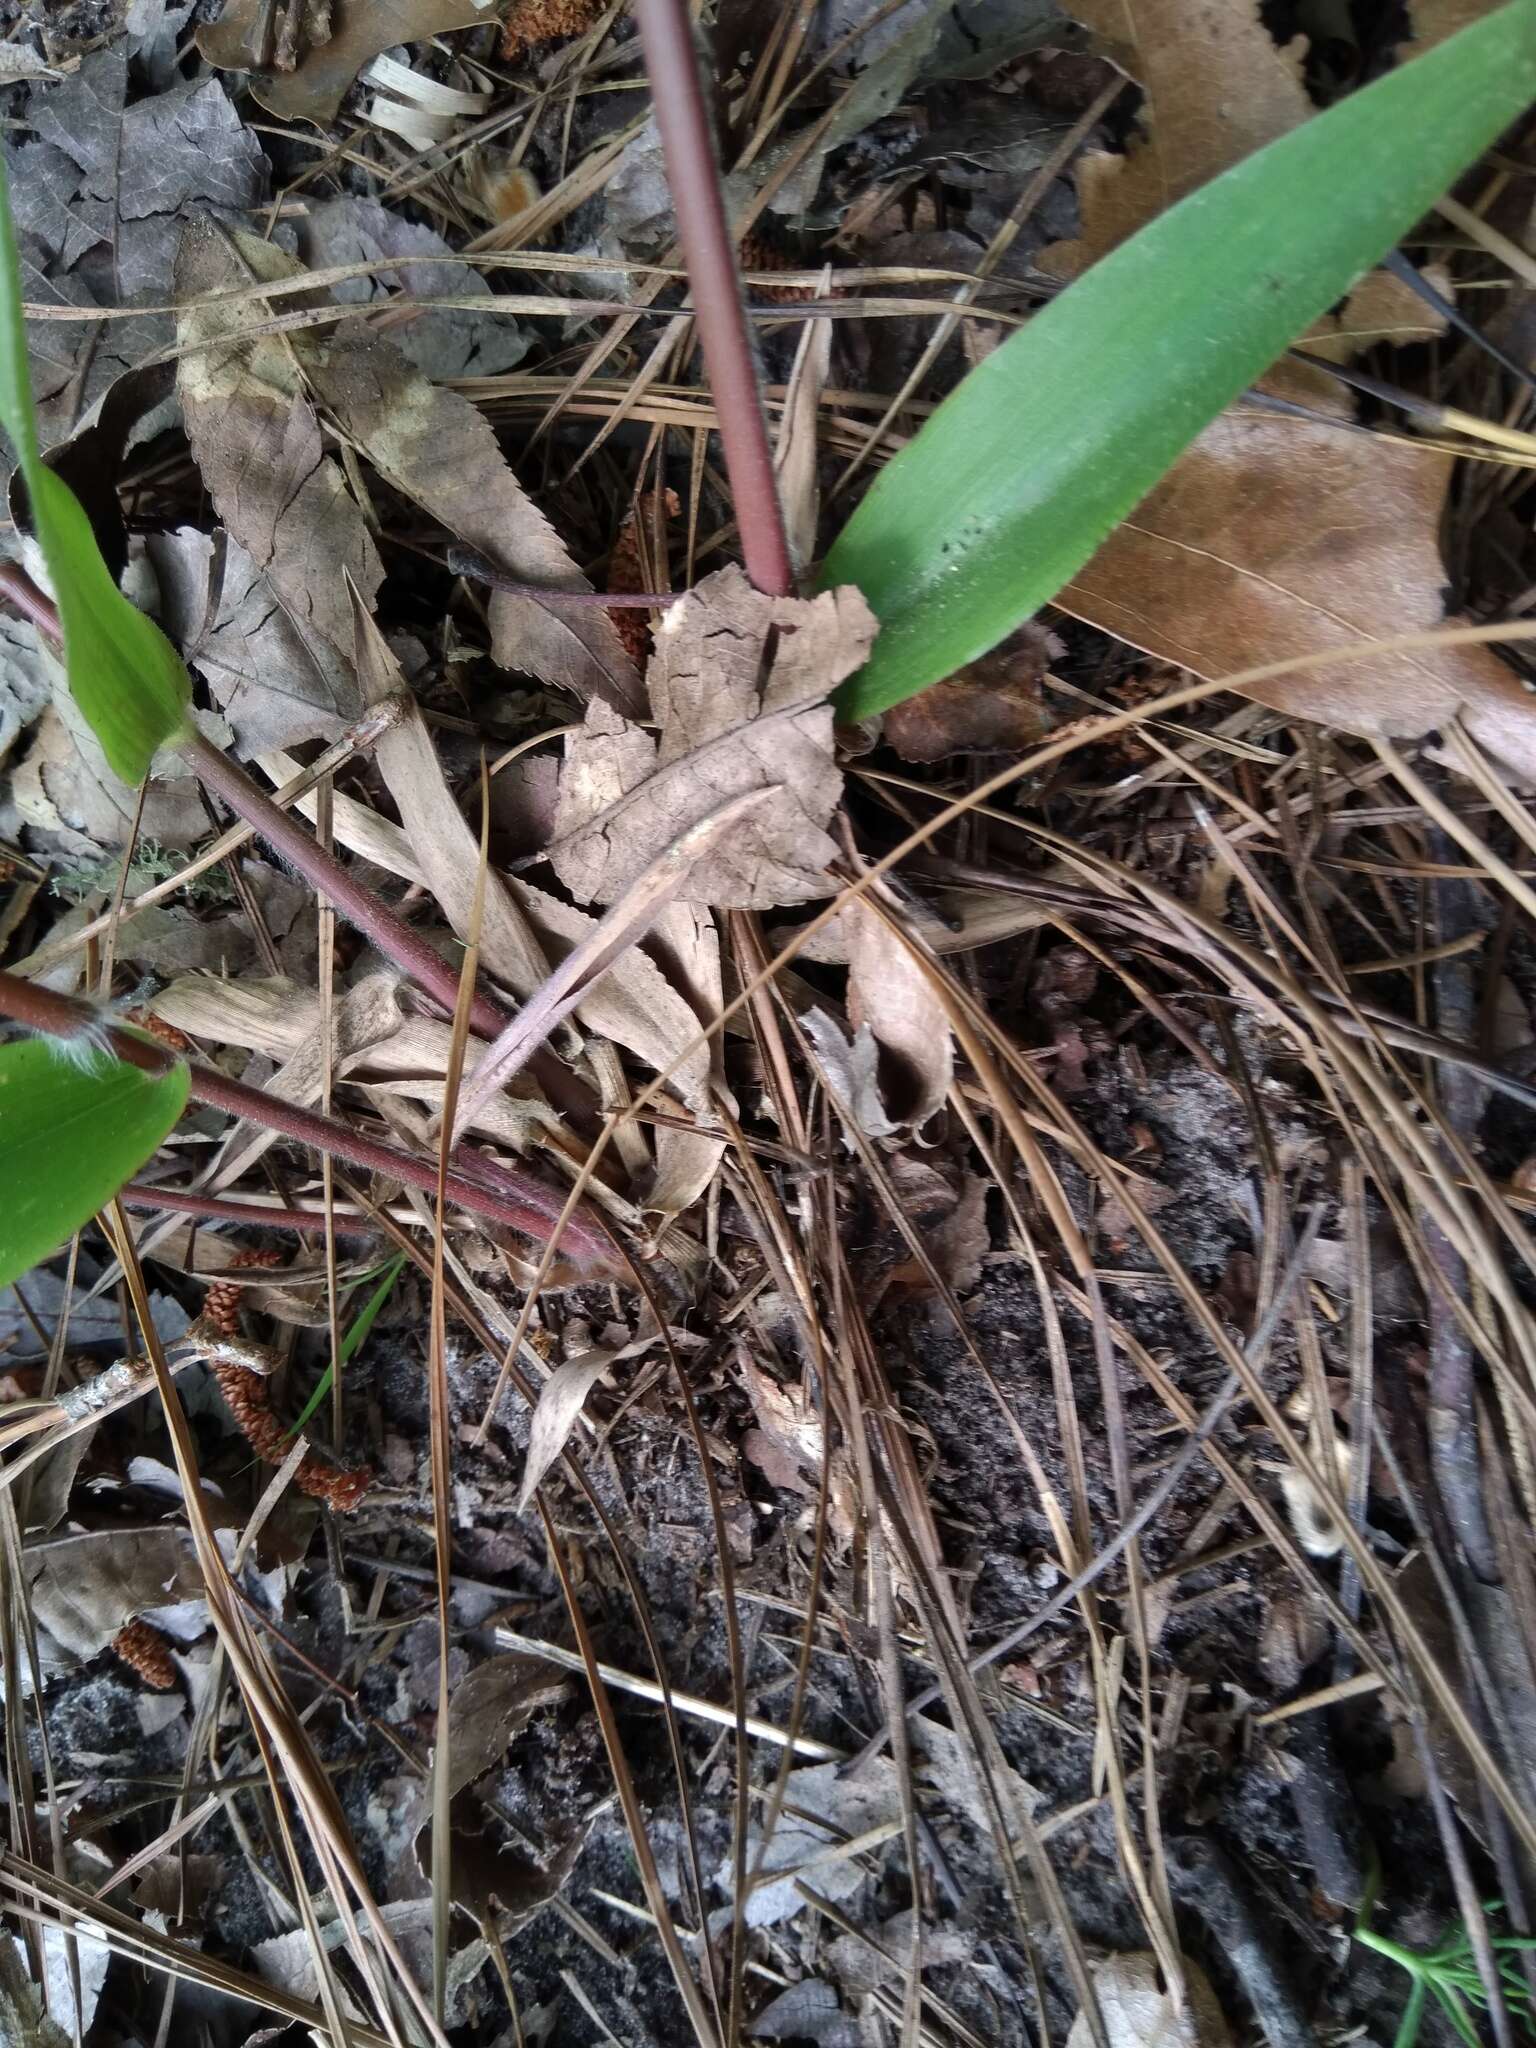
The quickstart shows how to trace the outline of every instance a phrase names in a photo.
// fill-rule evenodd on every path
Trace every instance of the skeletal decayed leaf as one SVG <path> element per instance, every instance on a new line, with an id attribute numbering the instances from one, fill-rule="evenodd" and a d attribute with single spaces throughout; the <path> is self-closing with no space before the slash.
<path id="1" fill-rule="evenodd" d="M 1094 1969 L 1094 1985 L 1109 2048 L 1228 2048 L 1232 2039 L 1210 1984 L 1198 1967 L 1185 1959 L 1185 2004 L 1178 2012 L 1159 1984 L 1156 1956 L 1148 1952 L 1111 1955 Z M 1090 2048 L 1096 2037 L 1086 2016 L 1080 2012 L 1067 2036 L 1067 2048 Z"/>
<path id="2" fill-rule="evenodd" d="M 858 592 L 841 588 L 809 601 L 764 596 L 733 566 L 710 577 L 669 609 L 658 630 L 647 682 L 659 741 L 598 703 L 590 706 L 582 730 L 568 742 L 550 858 L 563 882 L 582 901 L 611 902 L 674 841 L 731 797 L 772 787 L 776 796 L 744 817 L 740 830 L 697 863 L 680 899 L 723 907 L 761 908 L 808 900 L 831 892 L 825 867 L 837 852 L 825 829 L 840 794 L 841 778 L 832 757 L 832 714 L 825 695 L 861 665 L 873 640 L 876 623 Z"/>
<path id="3" fill-rule="evenodd" d="M 122 1541 L 116 1529 L 51 1539 L 23 1550 L 23 1566 L 29 1580 L 31 1609 L 38 1624 L 66 1650 L 83 1659 L 98 1655 L 127 1622 L 154 1608 L 203 1596 L 204 1582 L 189 1534 L 166 1527 L 136 1530 L 131 1541 Z"/>

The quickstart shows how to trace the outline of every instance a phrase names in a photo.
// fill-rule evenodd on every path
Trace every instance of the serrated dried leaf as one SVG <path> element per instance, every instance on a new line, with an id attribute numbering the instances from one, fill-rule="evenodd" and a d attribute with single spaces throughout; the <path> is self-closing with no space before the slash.
<path id="1" fill-rule="evenodd" d="M 1232 2038 L 1210 1983 L 1196 1964 L 1184 1959 L 1186 2001 L 1182 2012 L 1176 2012 L 1159 1982 L 1157 1958 L 1149 1952 L 1112 1955 L 1093 1968 L 1094 1986 L 1109 2048 L 1228 2048 Z M 1067 2036 L 1067 2048 L 1091 2048 L 1096 2037 L 1086 2016 L 1079 2012 Z"/>
<path id="2" fill-rule="evenodd" d="M 860 593 L 848 588 L 807 601 L 766 597 L 733 566 L 710 577 L 667 610 L 646 679 L 659 740 L 598 704 L 590 706 L 582 730 L 568 742 L 550 860 L 564 883 L 582 901 L 612 902 L 681 835 L 729 798 L 772 787 L 775 799 L 752 813 L 729 841 L 696 864 L 680 900 L 749 909 L 805 901 L 831 891 L 825 868 L 837 851 L 824 829 L 840 796 L 841 778 L 832 756 L 832 714 L 825 695 L 863 663 L 876 625 Z"/>
<path id="3" fill-rule="evenodd" d="M 547 518 L 527 495 L 506 461 L 490 425 L 467 399 L 425 378 L 398 349 L 361 323 L 349 323 L 325 344 L 310 339 L 300 347 L 306 375 L 317 396 L 385 478 L 512 581 L 579 593 L 592 589 Z M 493 657 L 499 664 L 569 688 L 579 696 L 635 710 L 641 701 L 640 681 L 605 608 L 594 605 L 558 605 L 495 589 L 489 602 Z"/>
<path id="4" fill-rule="evenodd" d="M 323 127 L 335 119 L 347 90 L 364 66 L 388 49 L 496 19 L 495 0 L 330 0 L 329 35 L 303 45 L 292 68 L 260 68 L 261 44 L 264 21 L 271 21 L 267 0 L 231 0 L 217 21 L 200 29 L 195 40 L 204 58 L 218 68 L 252 72 L 252 91 L 259 102 L 282 120 L 305 120 Z"/>
<path id="5" fill-rule="evenodd" d="M 135 1530 L 130 1538 L 113 1529 L 49 1540 L 24 1549 L 22 1556 L 34 1618 L 63 1648 L 82 1659 L 98 1655 L 125 1624 L 153 1608 L 204 1595 L 204 1583 L 189 1534 L 170 1527 Z"/>

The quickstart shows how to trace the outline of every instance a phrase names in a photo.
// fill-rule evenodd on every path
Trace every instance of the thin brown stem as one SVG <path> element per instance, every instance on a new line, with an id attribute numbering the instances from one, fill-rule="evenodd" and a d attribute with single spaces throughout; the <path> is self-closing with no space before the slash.
<path id="1" fill-rule="evenodd" d="M 436 1167 L 410 1154 L 357 1132 L 346 1125 L 228 1077 L 213 1068 L 189 1060 L 191 1098 L 285 1135 L 300 1144 L 429 1193 L 437 1190 Z M 45 1035 L 72 1041 L 88 1034 L 93 1042 L 105 1042 L 115 1056 L 145 1072 L 161 1074 L 175 1063 L 175 1056 L 152 1042 L 114 1027 L 102 1028 L 99 1014 L 84 1004 L 0 970 L 0 1014 Z M 545 1242 L 563 1209 L 560 1197 L 529 1174 L 459 1151 L 447 1182 L 446 1195 L 458 1206 Z M 564 1242 L 573 1259 L 611 1265 L 612 1243 L 596 1217 L 575 1210 L 565 1225 Z"/>
<path id="2" fill-rule="evenodd" d="M 758 377 L 740 291 L 734 247 L 726 215 L 718 164 L 686 0 L 636 0 L 636 13 L 707 373 L 713 395 L 747 575 L 758 589 L 776 597 L 792 594 L 794 585 Z"/>

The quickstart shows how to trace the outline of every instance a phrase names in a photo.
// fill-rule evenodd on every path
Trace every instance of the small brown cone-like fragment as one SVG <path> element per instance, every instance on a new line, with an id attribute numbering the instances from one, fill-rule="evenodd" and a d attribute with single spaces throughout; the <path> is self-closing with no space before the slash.
<path id="1" fill-rule="evenodd" d="M 580 34 L 593 25 L 603 11 L 604 0 L 514 0 L 504 23 L 501 55 L 504 61 L 516 58 L 525 46 L 536 45 L 558 38 Z"/>
<path id="2" fill-rule="evenodd" d="M 168 1638 L 141 1617 L 126 1624 L 112 1640 L 111 1648 L 121 1660 L 132 1668 L 148 1686 L 161 1692 L 175 1687 L 177 1675 Z"/>
<path id="3" fill-rule="evenodd" d="M 270 1407 L 269 1383 L 264 1376 L 238 1364 L 226 1361 L 214 1363 L 213 1374 L 231 1414 L 257 1457 L 271 1465 L 280 1465 L 292 1449 L 292 1434 Z M 312 1451 L 305 1454 L 293 1478 L 301 1492 L 324 1501 L 336 1511 L 346 1513 L 355 1509 L 372 1485 L 371 1467 L 345 1468 L 331 1465 Z"/>
<path id="4" fill-rule="evenodd" d="M 203 1319 L 213 1329 L 228 1339 L 237 1339 L 240 1333 L 239 1312 L 244 1289 L 243 1282 L 222 1280 L 210 1284 L 204 1300 Z M 234 1268 L 272 1270 L 283 1265 L 285 1255 L 278 1249 L 246 1249 L 237 1252 L 229 1263 Z"/>
<path id="5" fill-rule="evenodd" d="M 138 1008 L 127 1012 L 128 1021 L 146 1031 L 159 1042 L 178 1054 L 189 1054 L 193 1049 L 192 1040 L 175 1026 L 148 1009 Z"/>
<path id="6" fill-rule="evenodd" d="M 812 267 L 799 259 L 793 250 L 760 227 L 751 230 L 743 237 L 739 246 L 739 265 L 743 274 L 790 271 Z M 772 304 L 794 304 L 812 302 L 819 295 L 814 285 L 769 285 L 754 283 L 746 288 L 755 301 Z"/>

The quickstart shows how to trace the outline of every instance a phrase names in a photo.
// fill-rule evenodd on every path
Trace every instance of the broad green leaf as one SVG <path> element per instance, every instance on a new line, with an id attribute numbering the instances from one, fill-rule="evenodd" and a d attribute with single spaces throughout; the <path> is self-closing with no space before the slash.
<path id="1" fill-rule="evenodd" d="M 48 1042 L 36 1039 L 0 1046 L 0 1186 L 5 1190 L 0 1209 L 0 1286 L 8 1285 L 53 1251 L 102 1207 L 152 1154 L 177 1121 L 188 1099 L 189 1069 L 180 1062 L 162 1075 L 149 1075 L 102 1052 L 88 1068 L 76 1064 Z"/>
<path id="2" fill-rule="evenodd" d="M 878 479 L 834 543 L 822 570 L 822 586 L 858 585 L 882 623 L 869 663 L 837 693 L 843 715 L 861 718 L 903 700 L 984 653 L 1064 586 L 1202 429 L 1368 270 L 1536 96 L 1536 0 L 1519 0 L 1314 118 L 1184 199 L 1098 263 L 971 372 Z"/>
<path id="3" fill-rule="evenodd" d="M 120 593 L 101 555 L 85 513 L 70 488 L 41 459 L 28 372 L 18 261 L 4 165 L 0 162 L 0 422 L 12 444 L 28 492 L 34 529 L 52 580 L 63 632 L 70 689 L 115 773 L 130 785 L 143 781 L 155 751 L 184 728 L 191 688 L 184 663 L 159 628 Z"/>

